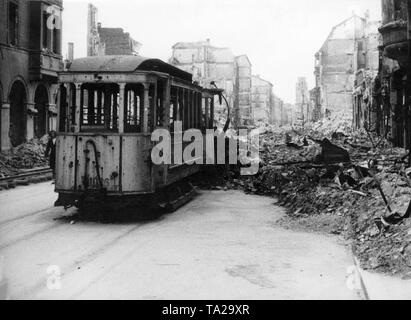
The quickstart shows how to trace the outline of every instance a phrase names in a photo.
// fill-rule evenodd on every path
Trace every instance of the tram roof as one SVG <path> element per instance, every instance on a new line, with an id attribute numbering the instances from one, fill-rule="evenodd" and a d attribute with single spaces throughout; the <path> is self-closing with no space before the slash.
<path id="1" fill-rule="evenodd" d="M 137 71 L 155 71 L 169 74 L 170 75 L 184 80 L 192 82 L 192 74 L 191 74 L 158 59 L 153 59 L 140 56 L 124 56 L 117 55 L 119 56 L 97 56 L 74 59 L 71 64 L 68 70 L 70 72 L 110 72 L 131 73 Z"/>

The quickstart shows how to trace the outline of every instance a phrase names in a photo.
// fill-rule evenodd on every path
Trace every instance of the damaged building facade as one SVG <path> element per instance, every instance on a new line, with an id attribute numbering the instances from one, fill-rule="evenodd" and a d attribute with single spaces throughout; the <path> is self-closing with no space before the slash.
<path id="1" fill-rule="evenodd" d="M 247 55 L 235 56 L 230 48 L 221 48 L 212 46 L 209 39 L 205 41 L 195 42 L 179 42 L 172 47 L 172 56 L 169 61 L 173 65 L 183 70 L 193 74 L 193 80 L 197 82 L 202 86 L 209 87 L 212 80 L 219 88 L 224 89 L 228 101 L 232 107 L 232 118 L 235 126 L 258 124 L 258 122 L 271 123 L 275 122 L 275 115 L 280 113 L 274 113 L 274 103 L 273 86 L 270 82 L 252 74 L 252 64 Z M 216 103 L 217 118 L 225 119 L 226 113 L 225 105 L 220 106 Z"/>
<path id="2" fill-rule="evenodd" d="M 374 88 L 379 85 L 379 81 L 378 77 L 380 62 L 380 56 L 379 47 L 381 43 L 381 37 L 378 31 L 380 25 L 380 21 L 369 21 L 366 26 L 366 36 L 363 41 L 361 46 L 365 49 L 363 53 L 364 59 L 355 73 L 353 100 L 353 125 L 355 129 L 364 128 L 371 131 L 375 130 L 379 131 L 376 116 L 376 109 L 378 107 L 373 98 L 375 93 Z"/>
<path id="3" fill-rule="evenodd" d="M 41 137 L 51 130 L 56 129 L 57 74 L 63 67 L 61 49 L 61 23 L 62 1 L 58 0 L 38 1 L 0 0 L 0 106 L 1 110 L 0 117 L 1 137 L 0 142 L 1 150 L 6 150 L 19 145 L 30 139 Z"/>
<path id="4" fill-rule="evenodd" d="M 316 87 L 311 91 L 310 100 L 314 102 L 312 118 L 317 119 L 326 116 L 339 115 L 346 118 L 354 119 L 353 100 L 353 94 L 357 72 L 369 69 L 378 61 L 375 38 L 378 33 L 378 23 L 369 20 L 368 12 L 364 17 L 354 15 L 335 26 L 319 51 L 315 54 L 315 67 Z"/>
<path id="5" fill-rule="evenodd" d="M 297 79 L 296 90 L 296 94 L 295 117 L 297 122 L 303 125 L 307 122 L 311 121 L 312 119 L 311 101 L 308 89 L 306 78 L 302 77 Z"/>
<path id="6" fill-rule="evenodd" d="M 141 48 L 142 44 L 132 38 L 128 32 L 124 32 L 123 28 L 112 28 L 102 27 L 102 24 L 98 20 L 98 8 L 91 4 L 89 4 L 88 8 L 87 31 L 87 56 L 121 55 L 138 55 Z"/>
<path id="7" fill-rule="evenodd" d="M 253 118 L 256 123 L 273 123 L 273 109 L 274 105 L 273 84 L 266 80 L 261 78 L 258 74 L 252 77 L 252 106 Z"/>
<path id="8" fill-rule="evenodd" d="M 232 113 L 234 118 L 234 122 L 239 125 L 249 122 L 251 115 L 251 63 L 246 55 L 236 57 L 229 48 L 221 48 L 212 46 L 209 39 L 205 41 L 193 42 L 180 42 L 175 44 L 172 48 L 172 56 L 169 61 L 169 63 L 183 70 L 193 74 L 193 79 L 203 87 L 210 88 L 212 82 L 225 91 L 225 94 L 230 105 L 233 109 Z M 216 103 L 216 117 L 222 119 L 226 117 L 225 113 L 226 108 Z"/>
<path id="9" fill-rule="evenodd" d="M 369 121 L 370 130 L 388 138 L 395 146 L 411 149 L 411 113 L 410 106 L 411 84 L 411 52 L 410 54 L 411 24 L 410 20 L 411 14 L 411 1 L 407 0 L 382 0 L 382 24 L 379 29 L 382 39 L 380 49 L 378 74 L 373 83 L 371 89 L 371 101 L 367 112 L 371 115 Z"/>

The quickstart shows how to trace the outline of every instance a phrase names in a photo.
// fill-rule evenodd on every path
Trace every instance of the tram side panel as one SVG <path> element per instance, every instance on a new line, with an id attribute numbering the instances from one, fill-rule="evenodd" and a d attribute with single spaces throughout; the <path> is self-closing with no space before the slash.
<path id="1" fill-rule="evenodd" d="M 153 174 L 153 167 L 150 159 L 152 144 L 150 135 L 141 135 L 137 136 L 122 136 L 122 156 L 121 160 L 122 166 L 122 192 L 125 194 L 140 193 L 150 193 L 154 191 Z"/>
<path id="2" fill-rule="evenodd" d="M 76 155 L 76 137 L 72 135 L 58 135 L 56 142 L 56 191 L 75 191 L 75 177 Z"/>
<path id="3" fill-rule="evenodd" d="M 120 136 L 116 135 L 103 135 L 93 136 L 81 135 L 77 137 L 77 161 L 78 165 L 76 178 L 78 187 L 77 186 L 78 191 L 91 190 L 91 191 L 98 190 L 102 187 L 106 189 L 108 193 L 117 193 L 121 191 L 120 170 L 119 160 L 120 158 Z M 99 173 L 102 185 L 100 186 L 97 169 Z"/>

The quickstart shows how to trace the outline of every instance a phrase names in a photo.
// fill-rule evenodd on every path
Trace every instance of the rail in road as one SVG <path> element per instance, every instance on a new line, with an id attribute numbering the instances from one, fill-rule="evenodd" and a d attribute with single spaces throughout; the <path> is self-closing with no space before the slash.
<path id="1" fill-rule="evenodd" d="M 21 185 L 28 185 L 32 183 L 37 183 L 47 181 L 52 179 L 52 170 L 48 167 L 39 167 L 41 168 L 36 168 L 25 170 L 15 175 L 3 177 L 0 178 L 0 190 L 14 188 Z"/>

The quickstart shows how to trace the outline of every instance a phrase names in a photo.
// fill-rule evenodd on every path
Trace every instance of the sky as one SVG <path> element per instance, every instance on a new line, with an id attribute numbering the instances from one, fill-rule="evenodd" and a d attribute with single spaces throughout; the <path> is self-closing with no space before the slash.
<path id="1" fill-rule="evenodd" d="M 88 3 L 93 3 L 98 9 L 98 21 L 105 27 L 120 27 L 130 34 L 132 38 L 143 44 L 139 54 L 143 56 L 162 59 L 167 62 L 172 52 L 171 47 L 178 42 L 203 41 L 209 38 L 212 45 L 219 47 L 229 47 L 235 55 L 247 54 L 252 64 L 252 72 L 273 83 L 274 93 L 286 102 L 294 103 L 297 78 L 306 77 L 309 87 L 314 87 L 314 55 L 319 50 L 331 31 L 332 27 L 354 14 L 363 16 L 368 9 L 372 20 L 381 20 L 381 0 L 91 0 L 64 0 L 63 23 L 63 51 L 66 55 L 68 42 L 74 42 L 74 58 L 86 57 L 87 9 Z"/>

